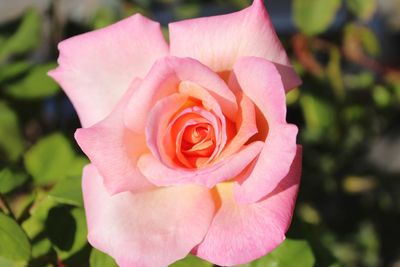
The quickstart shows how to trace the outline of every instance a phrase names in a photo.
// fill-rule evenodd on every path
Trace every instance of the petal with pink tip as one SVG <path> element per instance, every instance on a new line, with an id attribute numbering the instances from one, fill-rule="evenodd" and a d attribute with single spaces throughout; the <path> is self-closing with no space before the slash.
<path id="1" fill-rule="evenodd" d="M 101 177 L 93 165 L 88 165 L 83 171 L 83 189 L 84 205 L 87 217 L 88 231 L 88 239 L 91 245 L 112 256 L 121 267 L 141 266 L 146 267 L 164 267 L 184 257 L 198 244 L 202 241 L 212 219 L 214 211 L 214 204 L 209 190 L 203 187 L 190 185 L 155 189 L 147 192 L 139 193 L 124 192 L 113 196 L 109 195 L 103 185 Z"/>
<path id="2" fill-rule="evenodd" d="M 198 60 L 212 69 L 217 72 L 227 71 L 232 70 L 235 63 L 240 57 L 247 56 L 253 56 L 263 58 L 276 63 L 279 65 L 279 70 L 286 75 L 284 83 L 287 90 L 295 87 L 301 83 L 300 79 L 293 69 L 271 22 L 262 0 L 255 0 L 251 6 L 241 11 L 234 13 L 225 15 L 193 19 L 171 23 L 169 26 L 170 38 L 171 55 L 182 57 L 190 57 Z"/>
<path id="3" fill-rule="evenodd" d="M 244 203 L 251 203 L 259 200 L 272 191 L 287 174 L 289 170 L 296 153 L 296 145 L 297 127 L 286 123 L 286 112 L 285 93 L 282 81 L 283 77 L 280 76 L 275 64 L 260 58 L 246 57 L 238 61 L 234 68 L 234 72 L 238 82 L 243 91 L 253 102 L 259 109 L 268 123 L 268 134 L 266 138 L 264 147 L 252 172 L 242 183 L 235 186 L 235 196 L 237 201 Z"/>
<path id="4" fill-rule="evenodd" d="M 276 64 L 266 60 L 254 57 L 243 57 L 235 64 L 233 72 L 241 89 L 246 96 L 250 98 L 253 103 L 259 108 L 270 125 L 276 123 L 286 123 L 286 102 L 283 81 L 286 77 L 282 77 L 277 69 Z"/>
<path id="5" fill-rule="evenodd" d="M 138 161 L 138 167 L 145 177 L 154 184 L 160 186 L 167 186 L 185 184 L 197 184 L 204 185 L 210 188 L 221 182 L 233 179 L 243 171 L 251 162 L 257 158 L 264 144 L 262 141 L 257 141 L 245 146 L 236 153 L 209 166 L 198 169 L 191 170 L 170 168 L 162 163 L 151 154 L 145 154 L 140 157 Z"/>
<path id="6" fill-rule="evenodd" d="M 223 158 L 236 152 L 253 136 L 258 132 L 256 121 L 256 116 L 254 104 L 251 101 L 245 94 L 242 94 L 240 101 L 240 108 L 238 117 L 235 123 L 239 126 L 236 134 L 231 141 L 227 145 L 221 153 L 220 157 Z"/>
<path id="7" fill-rule="evenodd" d="M 234 188 L 234 194 L 237 201 L 241 203 L 252 203 L 259 200 L 269 193 L 273 191 L 280 182 L 288 173 L 294 157 L 296 153 L 296 136 L 298 131 L 296 126 L 288 124 L 290 125 L 282 125 L 278 127 L 271 128 L 266 139 L 265 144 L 255 165 L 250 175 L 240 184 L 236 184 Z"/>
<path id="8" fill-rule="evenodd" d="M 249 204 L 240 204 L 236 202 L 233 193 L 233 183 L 229 184 L 225 183 L 217 185 L 217 190 L 219 194 L 221 204 L 212 222 L 209 230 L 203 241 L 194 251 L 197 256 L 214 263 L 223 266 L 234 266 L 247 263 L 265 255 L 277 247 L 285 238 L 285 234 L 290 225 L 299 185 L 301 170 L 301 148 L 299 147 L 296 157 L 288 174 L 270 194 L 258 202 Z"/>
<path id="9" fill-rule="evenodd" d="M 59 67 L 49 73 L 62 87 L 71 100 L 77 111 L 83 127 L 88 127 L 105 118 L 111 111 L 122 96 L 128 89 L 131 82 L 136 77 L 143 78 L 158 58 L 168 55 L 168 46 L 163 37 L 159 24 L 138 14 L 105 28 L 73 37 L 59 44 L 60 55 L 58 61 Z"/>
<path id="10" fill-rule="evenodd" d="M 124 117 L 126 126 L 133 131 L 140 133 L 144 131 L 149 112 L 158 100 L 171 94 L 178 92 L 180 82 L 185 81 L 189 81 L 197 84 L 208 91 L 212 97 L 216 99 L 220 105 L 221 109 L 228 118 L 234 116 L 237 111 L 237 105 L 235 97 L 231 90 L 227 86 L 223 80 L 206 66 L 195 60 L 188 58 L 166 57 L 156 62 L 144 80 L 140 87 L 134 94 L 127 107 L 126 112 Z"/>
<path id="11" fill-rule="evenodd" d="M 173 116 L 187 101 L 188 97 L 184 95 L 175 93 L 160 100 L 159 100 L 149 114 L 148 119 L 145 130 L 146 140 L 148 147 L 154 156 L 161 161 L 170 166 L 174 165 L 172 158 L 169 156 L 175 153 L 174 145 L 172 141 L 168 143 L 168 146 L 164 146 L 163 143 L 168 125 L 171 120 Z"/>
<path id="12" fill-rule="evenodd" d="M 136 166 L 137 160 L 141 154 L 149 152 L 146 146 L 144 134 L 138 134 L 130 131 L 124 127 L 123 120 L 123 112 L 127 102 L 140 83 L 137 79 L 133 84 L 132 88 L 128 91 L 112 113 L 105 119 L 89 128 L 78 129 L 75 134 L 75 138 L 81 148 L 91 161 L 98 169 L 104 179 L 104 184 L 110 194 L 114 194 L 125 191 L 143 191 L 154 187 L 140 172 Z"/>

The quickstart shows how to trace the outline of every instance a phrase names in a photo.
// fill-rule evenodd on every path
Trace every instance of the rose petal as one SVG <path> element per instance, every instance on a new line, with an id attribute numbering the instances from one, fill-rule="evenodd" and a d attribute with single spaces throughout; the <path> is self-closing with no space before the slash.
<path id="1" fill-rule="evenodd" d="M 277 123 L 286 123 L 286 99 L 282 81 L 286 77 L 281 76 L 277 70 L 276 64 L 260 58 L 250 57 L 243 57 L 234 65 L 234 73 L 239 84 L 242 90 L 260 110 L 270 125 Z"/>
<path id="2" fill-rule="evenodd" d="M 214 204 L 209 190 L 200 186 L 180 186 L 156 189 L 148 192 L 134 194 L 130 192 L 126 192 L 111 196 L 107 193 L 102 183 L 102 179 L 93 165 L 89 165 L 84 169 L 83 178 L 83 186 L 84 206 L 86 211 L 88 228 L 88 240 L 95 247 L 115 258 L 120 267 L 138 266 L 149 267 L 164 267 L 184 257 L 191 251 L 193 247 L 200 243 L 206 233 L 214 213 Z"/>
<path id="3" fill-rule="evenodd" d="M 182 94 L 192 97 L 196 99 L 201 100 L 202 106 L 206 109 L 212 111 L 217 114 L 221 118 L 223 118 L 222 113 L 223 115 L 223 113 L 219 105 L 217 100 L 205 89 L 199 85 L 195 83 L 188 81 L 182 81 L 179 85 L 179 92 Z"/>
<path id="4" fill-rule="evenodd" d="M 286 112 L 285 93 L 282 82 L 282 78 L 276 68 L 275 64 L 260 58 L 246 57 L 239 60 L 234 67 L 234 72 L 238 82 L 244 93 L 254 102 L 266 119 L 268 123 L 268 134 L 265 141 L 265 145 L 255 166 L 252 172 L 246 180 L 241 184 L 235 186 L 235 196 L 237 201 L 244 203 L 249 203 L 257 201 L 272 191 L 287 174 L 289 170 L 296 152 L 296 146 L 297 126 L 286 124 Z"/>
<path id="5" fill-rule="evenodd" d="M 230 142 L 222 152 L 219 158 L 223 158 L 226 156 L 231 155 L 238 151 L 249 139 L 251 137 L 255 135 L 258 131 L 256 123 L 256 117 L 254 104 L 251 101 L 244 93 L 243 93 L 240 102 L 240 114 L 236 121 L 239 128 L 236 134 Z"/>
<path id="6" fill-rule="evenodd" d="M 139 156 L 144 153 L 148 153 L 145 140 L 144 134 L 140 135 L 132 132 L 125 128 L 123 122 L 123 112 L 127 102 L 140 83 L 138 79 L 123 98 L 116 108 L 107 118 L 91 127 L 87 128 L 78 129 L 75 134 L 75 138 L 85 154 L 89 157 L 90 161 L 97 167 L 104 179 L 104 184 L 110 194 L 114 194 L 125 191 L 142 191 L 154 187 L 141 173 L 136 167 L 136 163 Z"/>
<path id="7" fill-rule="evenodd" d="M 292 125 L 283 125 L 278 128 L 274 128 L 270 130 L 264 146 L 256 163 L 250 175 L 240 184 L 235 185 L 234 194 L 237 201 L 241 203 L 251 203 L 256 202 L 275 189 L 280 182 L 282 178 L 286 176 L 290 169 L 294 157 L 296 153 L 296 136 L 298 131 L 296 126 Z"/>
<path id="8" fill-rule="evenodd" d="M 220 161 L 210 166 L 199 169 L 192 170 L 176 169 L 170 168 L 162 163 L 151 154 L 145 154 L 140 157 L 138 161 L 138 167 L 143 174 L 154 184 L 160 186 L 166 186 L 184 184 L 197 184 L 204 185 L 210 188 L 221 182 L 235 178 L 238 175 L 258 156 L 264 144 L 263 142 L 257 141 L 243 147 L 239 152 Z"/>
<path id="9" fill-rule="evenodd" d="M 226 114 L 236 114 L 237 110 L 237 105 L 235 97 L 221 78 L 207 67 L 195 60 L 187 58 L 166 57 L 156 62 L 152 69 L 144 80 L 140 87 L 134 94 L 127 107 L 125 118 L 125 125 L 133 131 L 140 133 L 144 131 L 148 114 L 151 109 L 158 100 L 164 97 L 177 92 L 181 81 L 190 81 L 197 84 L 205 89 L 217 100 L 221 107 L 222 111 L 226 111 Z"/>
<path id="10" fill-rule="evenodd" d="M 190 125 L 178 133 L 178 137 L 176 140 L 176 155 L 179 161 L 183 163 L 186 167 L 191 168 L 201 168 L 210 162 L 216 149 L 215 148 L 215 143 L 214 134 L 211 126 L 208 123 L 207 127 L 211 129 L 211 133 L 208 134 L 204 139 L 193 145 L 189 148 L 183 149 L 182 146 L 184 146 L 184 142 L 182 142 L 185 137 L 184 137 L 187 132 L 189 128 L 194 128 L 200 125 L 196 123 L 195 125 Z"/>
<path id="11" fill-rule="evenodd" d="M 189 168 L 194 167 L 192 163 L 183 155 L 183 151 L 181 149 L 182 143 L 182 139 L 185 129 L 188 127 L 196 125 L 203 123 L 207 123 L 211 125 L 215 132 L 216 137 L 215 141 L 217 144 L 217 148 L 213 150 L 213 152 L 209 159 L 204 162 L 204 164 L 210 162 L 220 150 L 220 147 L 224 145 L 226 141 L 226 137 L 225 133 L 222 133 L 221 124 L 214 116 L 211 112 L 202 109 L 197 107 L 193 107 L 185 110 L 180 114 L 178 115 L 176 119 L 171 122 L 167 131 L 166 139 L 164 139 L 164 145 L 168 146 L 169 144 L 175 143 L 175 154 L 180 161 Z"/>
<path id="12" fill-rule="evenodd" d="M 189 112 L 191 105 L 197 105 L 193 102 L 188 104 L 188 96 L 197 99 L 205 109 L 198 114 L 203 114 L 213 126 L 214 131 L 216 138 L 216 148 L 211 156 L 199 165 L 208 163 L 217 156 L 225 145 L 227 140 L 226 131 L 226 120 L 217 101 L 207 90 L 192 82 L 184 81 L 179 84 L 178 90 L 180 94 L 174 93 L 159 100 L 150 111 L 148 116 L 146 128 L 146 140 L 149 147 L 155 157 L 169 166 L 174 167 L 178 167 L 172 159 L 176 156 L 185 166 L 189 167 L 194 165 L 183 158 L 184 156 L 179 152 L 180 146 L 175 144 L 179 141 L 179 135 L 172 138 L 171 133 L 172 127 L 176 124 L 176 120 L 181 116 Z M 180 112 L 179 111 L 187 105 L 186 109 Z M 179 121 L 182 125 L 182 120 Z"/>
<path id="13" fill-rule="evenodd" d="M 299 147 L 298 153 L 292 165 L 289 173 L 279 184 L 271 194 L 264 198 L 260 202 L 249 204 L 237 204 L 233 196 L 233 183 L 223 183 L 216 186 L 220 197 L 221 206 L 219 208 L 203 241 L 194 251 L 197 256 L 214 263 L 223 266 L 234 266 L 246 263 L 254 260 L 270 252 L 278 246 L 285 238 L 285 234 L 290 224 L 297 195 L 301 171 L 301 148 Z"/>
<path id="14" fill-rule="evenodd" d="M 170 166 L 174 166 L 174 163 L 170 155 L 175 154 L 175 149 L 173 140 L 166 146 L 163 145 L 163 141 L 170 121 L 173 116 L 185 103 L 188 99 L 188 96 L 180 94 L 175 93 L 160 100 L 159 100 L 152 110 L 150 111 L 145 131 L 146 133 L 146 142 L 150 150 L 155 157 L 166 164 Z"/>
<path id="15" fill-rule="evenodd" d="M 216 148 L 213 153 L 209 160 L 204 161 L 204 163 L 208 163 L 218 156 L 223 148 L 224 148 L 227 141 L 227 122 L 225 117 L 219 105 L 217 100 L 206 90 L 197 84 L 189 81 L 184 81 L 180 83 L 179 92 L 190 96 L 198 99 L 202 101 L 202 105 L 208 110 L 212 111 L 216 115 L 219 120 L 221 127 L 217 128 L 214 126 L 215 133 L 216 139 Z M 225 110 L 225 115 L 229 118 L 233 118 L 235 114 L 231 114 Z"/>
<path id="16" fill-rule="evenodd" d="M 171 55 L 182 57 L 190 57 L 198 60 L 212 69 L 217 72 L 232 70 L 235 63 L 240 57 L 247 56 L 251 56 L 260 57 L 279 64 L 279 70 L 285 74 L 285 88 L 289 90 L 301 83 L 300 79 L 292 68 L 288 58 L 276 34 L 262 0 L 255 0 L 252 6 L 238 12 L 226 15 L 194 19 L 176 22 L 169 24 Z"/>
<path id="17" fill-rule="evenodd" d="M 83 127 L 88 127 L 99 121 L 109 114 L 121 97 L 127 91 L 132 80 L 136 77 L 143 78 L 152 66 L 156 59 L 168 55 L 168 46 L 163 37 L 159 24 L 138 14 L 105 28 L 77 36 L 64 41 L 59 44 L 60 55 L 58 61 L 59 67 L 49 73 L 63 88 L 75 107 L 77 111 Z"/>

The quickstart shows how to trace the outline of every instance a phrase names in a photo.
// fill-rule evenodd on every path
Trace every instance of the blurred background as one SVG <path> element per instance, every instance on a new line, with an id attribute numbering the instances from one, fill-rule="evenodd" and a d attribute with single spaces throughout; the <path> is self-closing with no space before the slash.
<path id="1" fill-rule="evenodd" d="M 266 0 L 266 5 L 278 33 L 303 81 L 301 87 L 290 92 L 287 98 L 288 108 L 288 120 L 300 127 L 299 142 L 304 146 L 304 157 L 302 181 L 292 226 L 283 245 L 265 258 L 245 266 L 262 267 L 361 266 L 372 267 L 379 266 L 400 267 L 400 0 Z M 116 266 L 112 260 L 86 243 L 86 226 L 80 186 L 81 168 L 88 162 L 73 140 L 73 134 L 79 123 L 75 111 L 61 89 L 45 75 L 48 70 L 54 68 L 58 54 L 57 43 L 65 38 L 105 26 L 137 12 L 161 22 L 167 36 L 167 24 L 172 21 L 195 17 L 223 14 L 241 9 L 249 5 L 251 1 L 238 0 L 26 0 L 0 0 L 0 267 L 84 266 L 107 267 Z M 212 266 L 191 256 L 172 266 Z"/>

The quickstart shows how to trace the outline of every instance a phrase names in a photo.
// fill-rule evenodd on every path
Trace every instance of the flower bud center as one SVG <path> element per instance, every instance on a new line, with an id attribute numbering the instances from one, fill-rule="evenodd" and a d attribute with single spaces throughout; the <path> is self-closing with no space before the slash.
<path id="1" fill-rule="evenodd" d="M 181 148 L 183 153 L 189 156 L 198 156 L 207 157 L 211 155 L 215 148 L 214 135 L 214 131 L 211 125 L 204 123 L 200 123 L 200 124 L 188 126 L 185 130 L 182 136 L 182 144 Z"/>

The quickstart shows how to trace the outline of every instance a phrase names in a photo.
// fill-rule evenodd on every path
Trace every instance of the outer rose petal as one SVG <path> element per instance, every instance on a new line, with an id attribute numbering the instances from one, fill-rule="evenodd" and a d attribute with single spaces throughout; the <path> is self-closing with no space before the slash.
<path id="1" fill-rule="evenodd" d="M 104 179 L 104 183 L 109 193 L 113 194 L 125 191 L 142 191 L 154 187 L 140 172 L 136 166 L 137 160 L 142 153 L 147 153 L 148 149 L 146 146 L 144 134 L 140 134 L 134 133 L 124 127 L 123 120 L 123 113 L 127 102 L 140 83 L 137 79 L 132 85 L 130 90 L 124 96 L 113 112 L 107 118 L 91 127 L 79 129 L 75 132 L 75 137 L 79 145 L 90 160 L 98 169 Z"/>
<path id="2" fill-rule="evenodd" d="M 232 184 L 218 184 L 217 190 L 221 199 L 221 205 L 215 216 L 208 232 L 202 243 L 194 251 L 197 256 L 219 265 L 224 266 L 233 266 L 249 262 L 270 252 L 278 246 L 285 238 L 285 234 L 290 224 L 297 195 L 301 171 L 301 148 L 299 147 L 296 158 L 294 160 L 289 173 L 280 183 L 273 192 L 259 202 L 250 204 L 237 204 L 233 196 Z"/>
<path id="3" fill-rule="evenodd" d="M 194 247 L 202 241 L 212 219 L 214 211 L 214 204 L 209 190 L 200 186 L 181 186 L 157 189 L 143 193 L 137 193 L 125 192 L 111 197 L 106 191 L 102 183 L 102 179 L 93 165 L 89 165 L 84 169 L 83 178 L 83 188 L 84 204 L 87 216 L 89 242 L 95 247 L 115 258 L 118 264 L 122 267 L 140 266 L 145 267 L 163 267 L 186 256 Z"/>
<path id="4" fill-rule="evenodd" d="M 59 67 L 49 73 L 62 87 L 71 100 L 77 111 L 83 127 L 88 127 L 99 121 L 109 114 L 135 77 L 143 78 L 158 58 L 168 55 L 168 46 L 162 35 L 159 24 L 148 19 L 138 14 L 105 28 L 77 36 L 64 41 L 59 44 L 60 55 L 58 61 Z"/>
<path id="5" fill-rule="evenodd" d="M 217 72 L 232 70 L 235 63 L 240 57 L 247 56 L 252 56 L 264 58 L 270 61 L 280 64 L 279 69 L 285 76 L 285 88 L 288 90 L 300 84 L 300 79 L 294 71 L 274 29 L 262 0 L 255 0 L 252 6 L 239 12 L 225 15 L 187 20 L 169 24 L 170 37 L 171 55 L 195 58 L 212 69 Z"/>
<path id="6" fill-rule="evenodd" d="M 286 123 L 286 112 L 285 93 L 282 81 L 285 77 L 281 77 L 277 69 L 275 64 L 259 58 L 246 57 L 239 60 L 235 66 L 234 70 L 237 80 L 243 91 L 256 105 L 260 110 L 268 122 L 268 134 L 265 141 L 265 145 L 253 170 L 246 180 L 241 184 L 235 185 L 235 196 L 237 201 L 244 203 L 256 202 L 269 193 L 273 191 L 280 182 L 288 173 L 294 157 L 296 153 L 296 145 L 297 127 Z"/>

